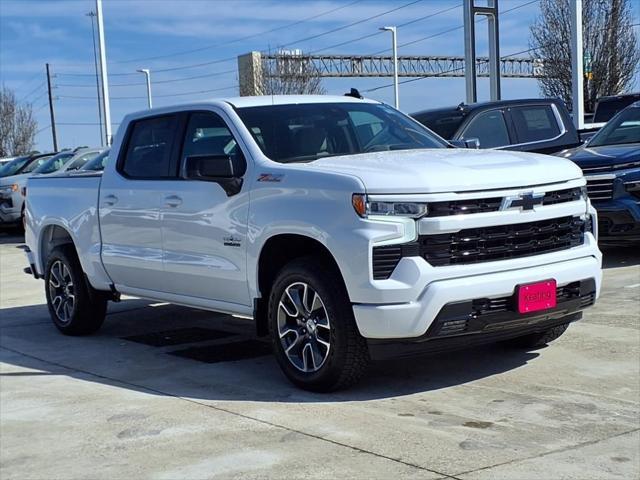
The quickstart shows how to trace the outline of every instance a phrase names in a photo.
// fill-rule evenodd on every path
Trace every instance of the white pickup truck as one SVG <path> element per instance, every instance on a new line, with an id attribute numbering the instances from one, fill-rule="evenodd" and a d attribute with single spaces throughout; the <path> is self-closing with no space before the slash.
<path id="1" fill-rule="evenodd" d="M 486 342 L 508 341 L 534 349 L 556 338 L 598 298 L 601 281 L 601 255 L 596 242 L 596 213 L 588 201 L 581 169 L 562 158 L 525 153 L 454 148 L 419 123 L 385 104 L 346 96 L 265 96 L 209 101 L 130 114 L 120 125 L 105 172 L 29 179 L 26 217 L 27 271 L 45 280 L 46 299 L 55 326 L 66 335 L 94 333 L 103 323 L 107 302 L 124 294 L 254 318 L 258 335 L 270 335 L 276 357 L 286 376 L 299 387 L 326 392 L 351 385 L 361 377 L 371 359 L 460 348 Z"/>

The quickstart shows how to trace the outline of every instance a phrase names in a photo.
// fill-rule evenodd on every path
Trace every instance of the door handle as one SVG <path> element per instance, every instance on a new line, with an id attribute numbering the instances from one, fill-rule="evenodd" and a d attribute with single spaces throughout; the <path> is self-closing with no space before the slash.
<path id="1" fill-rule="evenodd" d="M 175 195 L 173 195 L 165 197 L 164 202 L 165 206 L 174 208 L 179 206 L 182 204 L 182 200 L 179 196 Z"/>
<path id="2" fill-rule="evenodd" d="M 107 206 L 111 206 L 115 205 L 116 202 L 117 204 L 118 198 L 114 195 L 113 195 L 109 194 L 111 195 L 106 195 L 103 200 L 104 204 Z"/>

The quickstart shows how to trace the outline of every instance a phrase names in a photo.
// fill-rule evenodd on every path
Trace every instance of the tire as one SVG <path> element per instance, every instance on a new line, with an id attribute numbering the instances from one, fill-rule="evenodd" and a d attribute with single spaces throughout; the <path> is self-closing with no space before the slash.
<path id="1" fill-rule="evenodd" d="M 50 315 L 54 324 L 63 334 L 76 336 L 92 334 L 100 328 L 105 319 L 107 304 L 107 295 L 92 288 L 86 279 L 73 245 L 64 245 L 55 248 L 49 256 L 45 273 L 45 288 L 47 303 Z"/>
<path id="2" fill-rule="evenodd" d="M 329 392 L 345 388 L 358 382 L 366 372 L 370 360 L 366 341 L 360 334 L 357 328 L 351 304 L 339 274 L 314 257 L 307 257 L 291 261 L 278 273 L 269 296 L 268 321 L 275 356 L 283 372 L 291 382 L 302 389 L 318 392 Z"/>
<path id="3" fill-rule="evenodd" d="M 564 323 L 539 333 L 531 334 L 505 341 L 504 344 L 515 348 L 532 349 L 541 348 L 560 337 L 569 327 L 569 323 Z"/>

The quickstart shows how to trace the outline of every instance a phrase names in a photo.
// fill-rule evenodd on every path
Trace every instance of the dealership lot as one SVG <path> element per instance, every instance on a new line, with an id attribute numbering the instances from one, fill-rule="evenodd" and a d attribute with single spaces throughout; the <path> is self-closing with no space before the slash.
<path id="1" fill-rule="evenodd" d="M 605 250 L 605 279 L 601 300 L 559 340 L 544 350 L 525 352 L 495 346 L 431 357 L 375 364 L 366 379 L 351 390 L 320 396 L 297 390 L 284 379 L 264 342 L 253 339 L 251 322 L 223 315 L 134 299 L 111 305 L 104 327 L 97 335 L 81 338 L 63 337 L 50 323 L 41 282 L 23 274 L 24 260 L 17 235 L 0 234 L 0 466 L 3 478 L 242 478 L 334 478 L 337 472 L 348 478 L 547 478 L 550 473 L 563 478 L 637 478 L 640 471 L 640 252 L 636 249 Z"/>

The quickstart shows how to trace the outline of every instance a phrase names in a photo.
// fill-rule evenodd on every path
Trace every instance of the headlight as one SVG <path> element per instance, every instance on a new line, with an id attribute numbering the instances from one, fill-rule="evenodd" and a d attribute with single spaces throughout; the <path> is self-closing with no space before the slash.
<path id="1" fill-rule="evenodd" d="M 626 191 L 631 192 L 640 192 L 640 181 L 628 181 L 630 182 L 625 182 L 624 184 Z"/>
<path id="2" fill-rule="evenodd" d="M 354 194 L 352 197 L 352 202 L 354 209 L 358 215 L 364 218 L 370 215 L 389 216 L 398 216 L 412 218 L 416 219 L 425 216 L 428 212 L 428 207 L 426 203 L 406 202 L 397 202 L 369 201 L 365 194 Z"/>
<path id="3" fill-rule="evenodd" d="M 19 185 L 17 184 L 10 184 L 12 185 L 8 185 L 1 187 L 0 186 L 0 190 L 6 191 L 9 192 L 15 192 L 19 191 Z"/>
<path id="4" fill-rule="evenodd" d="M 584 185 L 580 187 L 581 194 L 581 198 L 585 200 L 586 200 L 588 196 L 588 192 L 587 187 L 588 186 Z"/>

